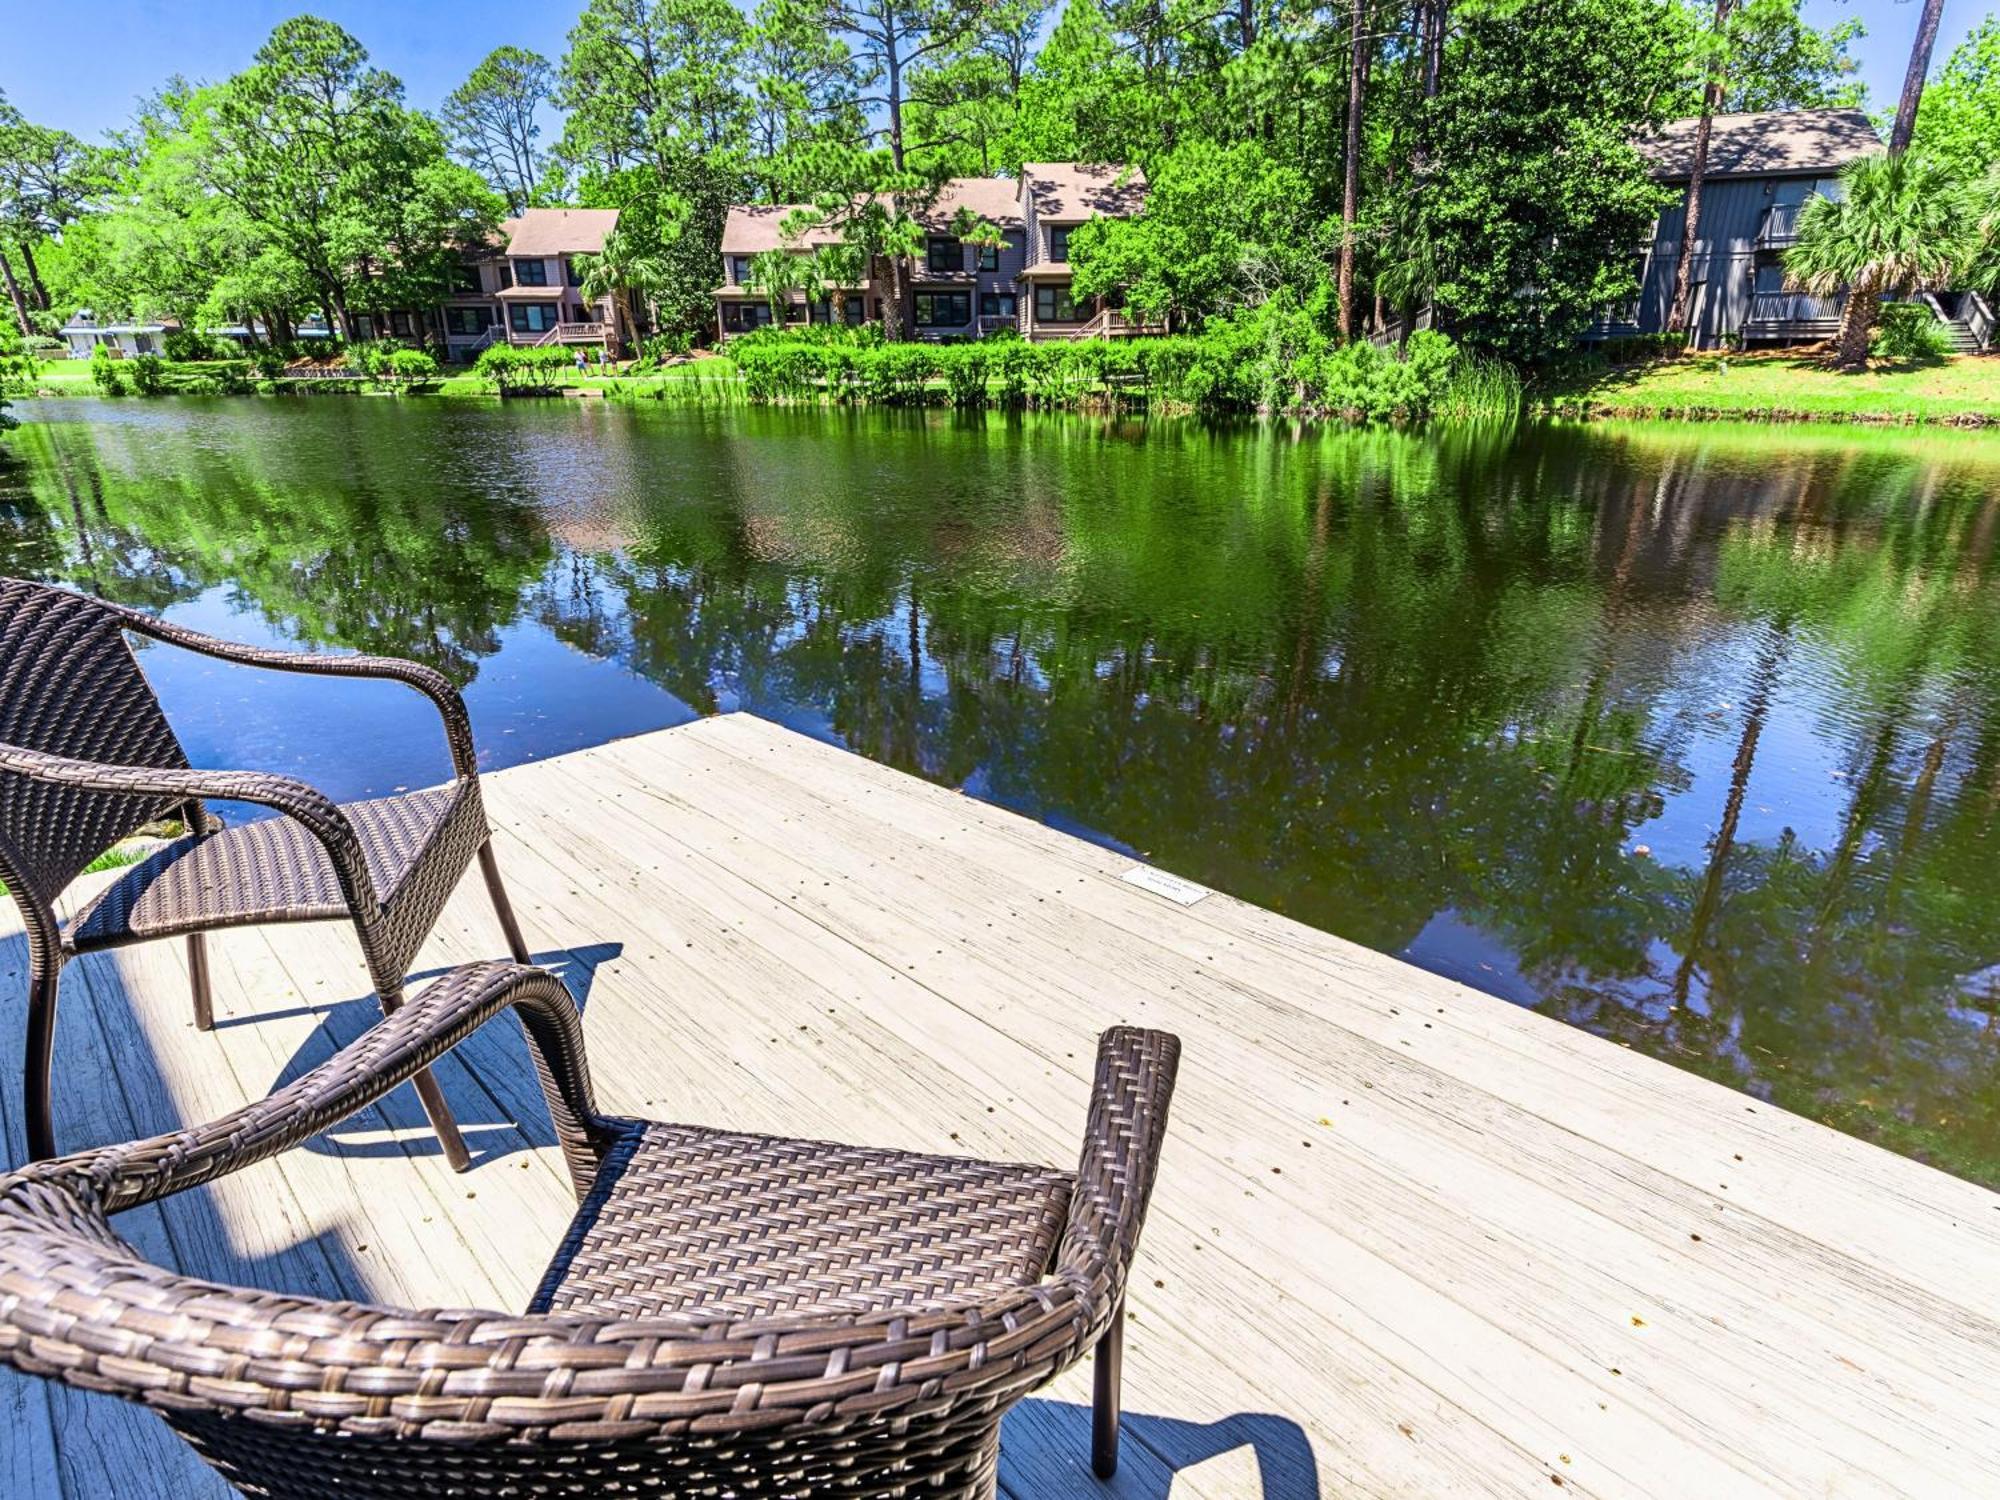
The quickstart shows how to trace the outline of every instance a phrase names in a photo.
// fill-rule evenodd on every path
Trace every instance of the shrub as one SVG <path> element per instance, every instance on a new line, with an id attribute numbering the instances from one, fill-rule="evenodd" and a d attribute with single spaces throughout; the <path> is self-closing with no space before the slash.
<path id="1" fill-rule="evenodd" d="M 1946 332 L 1925 303 L 1898 302 L 1883 305 L 1871 342 L 1871 353 L 1879 358 L 1902 361 L 1929 362 L 1943 359 L 1953 351 Z"/>
<path id="2" fill-rule="evenodd" d="M 501 391 L 552 393 L 560 387 L 573 364 L 573 356 L 569 350 L 557 345 L 530 347 L 494 344 L 482 351 L 474 367 L 477 374 L 494 383 Z"/>
<path id="3" fill-rule="evenodd" d="M 165 333 L 162 342 L 166 357 L 170 360 L 180 362 L 193 362 L 233 357 L 237 351 L 230 341 L 201 330 L 182 328 Z"/>
<path id="4" fill-rule="evenodd" d="M 389 378 L 406 385 L 435 379 L 441 370 L 437 359 L 427 351 L 410 348 L 393 350 L 386 358 L 384 374 Z"/>
<path id="5" fill-rule="evenodd" d="M 164 363 L 159 356 L 151 354 L 139 354 L 128 362 L 131 381 L 135 390 L 141 395 L 156 395 L 161 393 L 166 384 Z"/>
<path id="6" fill-rule="evenodd" d="M 102 394 L 109 396 L 123 395 L 127 388 L 118 362 L 108 345 L 98 343 L 93 349 L 90 361 L 90 377 Z"/>
<path id="7" fill-rule="evenodd" d="M 635 362 L 635 368 L 642 371 L 657 369 L 691 352 L 694 344 L 693 334 L 685 331 L 648 336 L 641 340 L 639 354 Z"/>

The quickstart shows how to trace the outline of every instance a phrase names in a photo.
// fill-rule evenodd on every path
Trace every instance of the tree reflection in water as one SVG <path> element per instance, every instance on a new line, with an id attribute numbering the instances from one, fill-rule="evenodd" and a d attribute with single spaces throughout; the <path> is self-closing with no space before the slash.
<path id="1" fill-rule="evenodd" d="M 612 662 L 696 710 L 752 708 L 902 768 L 1138 850 L 1167 868 L 1459 977 L 1966 1175 L 2000 1184 L 2000 1096 L 1992 1015 L 2000 989 L 2000 882 L 1991 874 L 2000 804 L 2000 583 L 1994 575 L 2000 445 L 1987 438 L 1665 427 L 1322 433 L 937 415 L 494 408 L 328 401 L 43 406 L 14 442 L 23 466 L 0 480 L 7 567 L 160 609 L 220 598 L 278 637 L 428 659 L 465 683 L 529 656 L 530 637 L 563 644 L 548 660 Z M 544 674 L 477 712 L 509 760 L 614 732 L 586 699 L 531 713 Z"/>

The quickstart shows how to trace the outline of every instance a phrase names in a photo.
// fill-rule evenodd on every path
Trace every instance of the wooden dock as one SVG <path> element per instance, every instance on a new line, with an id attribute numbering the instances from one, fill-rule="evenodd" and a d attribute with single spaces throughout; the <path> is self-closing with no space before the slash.
<path id="1" fill-rule="evenodd" d="M 1002 1465 L 1007 1496 L 1283 1500 L 1524 1496 L 2000 1496 L 2000 1197 L 1572 1029 L 1216 893 L 1187 906 L 1124 881 L 1128 858 L 757 720 L 729 715 L 497 773 L 487 780 L 502 862 L 531 943 L 582 998 L 601 1099 L 611 1111 L 1069 1165 L 1080 1131 L 1095 1033 L 1117 1019 L 1170 1028 L 1186 1041 L 1174 1125 L 1132 1295 L 1126 1465 L 1108 1491 L 1088 1477 L 1087 1366 L 1009 1418 Z M 275 1288 L 411 1304 L 522 1307 L 571 1206 L 517 1031 L 495 1026 L 439 1070 L 479 1161 L 465 1177 L 445 1171 L 409 1089 L 322 1143 L 119 1222 L 144 1251 L 195 1274 Z M 67 974 L 58 1055 L 66 1148 L 156 1132 L 223 1112 L 321 1060 L 375 1017 L 350 931 L 317 925 L 211 938 L 219 1026 L 192 1030 L 182 945 L 162 942 L 79 961 Z M 212 1496 L 225 1491 L 151 1415 L 96 1397 L 0 1374 L 0 1496 Z M 18 1062 L 25 948 L 8 904 L 0 1080 L 8 1156 L 20 1158 Z M 421 962 L 426 972 L 502 950 L 476 879 L 459 893 Z"/>

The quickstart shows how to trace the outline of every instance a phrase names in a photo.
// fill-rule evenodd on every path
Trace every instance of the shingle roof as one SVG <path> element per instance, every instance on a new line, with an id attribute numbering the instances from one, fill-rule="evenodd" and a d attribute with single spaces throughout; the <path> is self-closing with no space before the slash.
<path id="1" fill-rule="evenodd" d="M 501 225 L 508 238 L 507 254 L 518 257 L 542 257 L 575 254 L 602 254 L 606 237 L 616 226 L 619 215 L 618 209 L 560 208 L 531 208 Z"/>
<path id="2" fill-rule="evenodd" d="M 1020 183 L 1012 179 L 997 177 L 958 177 L 947 181 L 933 210 L 924 216 L 926 223 L 939 228 L 948 227 L 961 208 L 974 213 L 1003 229 L 1021 227 L 1023 220 L 1019 200 Z"/>
<path id="3" fill-rule="evenodd" d="M 1038 221 L 1078 221 L 1097 216 L 1123 217 L 1138 213 L 1144 206 L 1146 183 L 1142 170 L 1132 165 L 1074 163 L 1024 163 L 1023 173 Z"/>
<path id="4" fill-rule="evenodd" d="M 733 205 L 726 216 L 720 248 L 724 254 L 751 255 L 786 247 L 784 225 L 790 215 L 811 210 L 811 205 L 787 204 Z M 805 245 L 836 242 L 840 236 L 829 230 L 814 230 L 802 237 Z"/>
<path id="5" fill-rule="evenodd" d="M 1841 108 L 1714 115 L 1706 174 L 1710 178 L 1743 177 L 1836 171 L 1850 162 L 1880 149 L 1881 143 L 1866 115 L 1860 110 Z M 1698 119 L 1669 121 L 1656 135 L 1636 143 L 1654 178 L 1669 181 L 1690 176 Z"/>

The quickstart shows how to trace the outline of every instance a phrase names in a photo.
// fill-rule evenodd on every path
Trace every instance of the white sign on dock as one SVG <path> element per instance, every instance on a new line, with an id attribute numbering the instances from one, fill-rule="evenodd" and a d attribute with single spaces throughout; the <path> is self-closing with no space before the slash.
<path id="1" fill-rule="evenodd" d="M 1137 865 L 1122 874 L 1121 881 L 1161 896 L 1183 907 L 1191 906 L 1213 893 L 1208 888 L 1151 866 Z"/>

